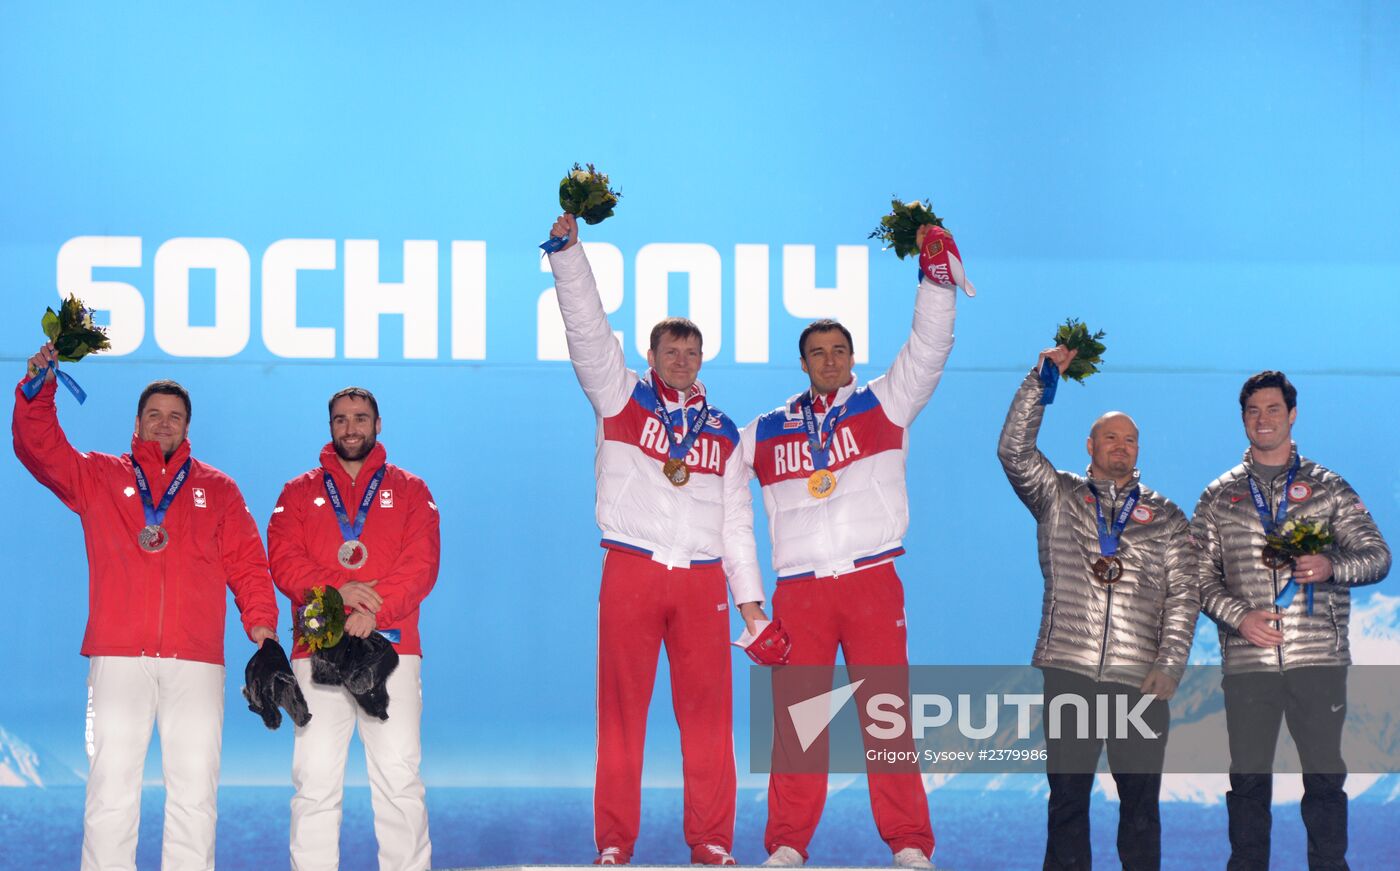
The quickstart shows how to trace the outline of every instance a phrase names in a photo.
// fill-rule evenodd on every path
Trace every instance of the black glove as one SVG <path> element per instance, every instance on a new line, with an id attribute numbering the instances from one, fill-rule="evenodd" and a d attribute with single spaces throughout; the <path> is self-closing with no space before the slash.
<path id="1" fill-rule="evenodd" d="M 295 678 L 284 650 L 276 640 L 269 638 L 260 645 L 245 667 L 245 685 L 241 691 L 249 704 L 249 710 L 261 716 L 267 728 L 274 730 L 280 726 L 282 717 L 279 708 L 284 708 L 297 727 L 305 726 L 311 718 L 307 704 Z"/>
<path id="2" fill-rule="evenodd" d="M 386 686 L 387 680 L 397 666 L 399 657 L 392 644 L 377 632 L 373 632 L 364 639 L 346 635 L 336 646 L 315 651 L 312 655 L 312 678 L 315 683 L 344 686 L 365 712 L 382 720 L 388 720 L 387 708 L 389 700 Z"/>

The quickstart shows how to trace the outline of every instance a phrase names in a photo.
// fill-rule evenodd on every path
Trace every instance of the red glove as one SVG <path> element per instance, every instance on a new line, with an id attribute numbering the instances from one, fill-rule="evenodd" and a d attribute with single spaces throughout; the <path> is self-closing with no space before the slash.
<path id="1" fill-rule="evenodd" d="M 784 665 L 788 663 L 792 646 L 791 638 L 783 628 L 780 620 L 775 617 L 744 649 L 748 656 L 758 665 Z"/>
<path id="2" fill-rule="evenodd" d="M 975 296 L 975 289 L 966 277 L 958 248 L 951 234 L 944 228 L 934 226 L 926 233 L 920 253 L 919 262 L 921 273 L 936 284 L 947 287 L 961 287 L 968 296 Z"/>

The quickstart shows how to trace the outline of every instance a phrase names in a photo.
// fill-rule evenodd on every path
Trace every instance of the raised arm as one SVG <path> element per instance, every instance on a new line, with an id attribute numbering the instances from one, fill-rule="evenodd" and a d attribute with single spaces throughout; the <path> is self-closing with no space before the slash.
<path id="1" fill-rule="evenodd" d="M 1038 373 L 1048 359 L 1063 370 L 1073 358 L 1073 353 L 1060 348 L 1042 352 L 1039 364 L 1027 375 L 1013 398 L 999 438 L 998 457 L 1008 479 L 1018 496 L 1039 521 L 1052 507 L 1059 483 L 1058 472 L 1037 446 L 1038 433 L 1042 423 L 1045 407 L 1039 403 L 1044 389 Z"/>
<path id="2" fill-rule="evenodd" d="M 955 317 L 956 289 L 941 286 L 922 278 L 917 289 L 911 334 L 887 372 L 870 383 L 870 388 L 876 395 L 890 420 L 900 427 L 908 427 L 927 403 L 938 384 L 953 346 L 953 329 Z"/>
<path id="3" fill-rule="evenodd" d="M 56 409 L 56 378 L 51 370 L 38 394 L 31 400 L 26 398 L 20 388 L 16 387 L 12 424 L 13 444 L 16 456 L 37 481 L 49 489 L 71 510 L 80 512 L 83 500 L 83 462 L 86 457 L 70 445 L 58 421 Z M 29 361 L 24 381 L 29 379 L 38 369 L 56 360 L 56 352 L 51 344 L 45 344 Z"/>
<path id="4" fill-rule="evenodd" d="M 551 230 L 552 237 L 569 236 L 569 242 L 561 251 L 548 255 L 555 281 L 556 295 L 565 327 L 570 358 L 581 386 L 598 415 L 605 418 L 616 414 L 628 400 L 635 378 L 626 365 L 625 357 L 607 319 L 587 257 L 578 239 L 578 227 L 574 216 L 566 214 L 558 219 Z"/>

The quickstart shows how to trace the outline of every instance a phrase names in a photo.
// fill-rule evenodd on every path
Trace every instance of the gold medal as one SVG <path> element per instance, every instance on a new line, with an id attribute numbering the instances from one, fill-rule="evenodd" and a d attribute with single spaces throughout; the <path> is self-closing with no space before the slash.
<path id="1" fill-rule="evenodd" d="M 343 542 L 338 551 L 338 560 L 343 567 L 350 570 L 358 570 L 367 562 L 368 554 L 367 548 L 360 540 L 351 540 Z"/>
<path id="2" fill-rule="evenodd" d="M 169 535 L 163 526 L 158 524 L 147 524 L 138 535 L 138 543 L 142 550 L 151 553 L 158 552 L 164 549 L 169 541 Z"/>
<path id="3" fill-rule="evenodd" d="M 683 459 L 672 458 L 665 461 L 662 471 L 671 484 L 678 487 L 684 486 L 689 480 L 690 472 Z"/>
<path id="4" fill-rule="evenodd" d="M 812 473 L 809 477 L 807 484 L 808 491 L 811 496 L 818 499 L 828 498 L 834 492 L 837 482 L 835 475 L 829 469 L 820 469 Z"/>
<path id="5" fill-rule="evenodd" d="M 1097 580 L 1106 585 L 1112 585 L 1120 579 L 1123 573 L 1123 563 L 1117 556 L 1101 556 L 1091 566 L 1092 571 Z"/>

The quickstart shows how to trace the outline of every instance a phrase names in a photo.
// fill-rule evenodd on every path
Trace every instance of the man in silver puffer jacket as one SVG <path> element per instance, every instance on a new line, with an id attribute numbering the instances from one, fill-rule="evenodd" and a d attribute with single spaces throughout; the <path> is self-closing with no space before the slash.
<path id="1" fill-rule="evenodd" d="M 1201 587 L 1204 611 L 1219 624 L 1224 675 L 1223 682 L 1231 758 L 1230 791 L 1226 794 L 1232 852 L 1228 869 L 1265 869 L 1269 866 L 1273 756 L 1281 721 L 1286 718 L 1303 766 L 1304 795 L 1300 808 L 1308 834 L 1308 862 L 1311 869 L 1346 869 L 1347 799 L 1343 788 L 1346 770 L 1340 747 L 1345 714 L 1350 588 L 1380 581 L 1389 572 L 1391 554 L 1370 514 L 1353 489 L 1337 474 L 1299 455 L 1290 438 L 1296 416 L 1296 389 L 1281 372 L 1265 371 L 1247 379 L 1239 397 L 1249 447 L 1243 462 L 1212 482 L 1202 494 L 1192 523 L 1192 538 L 1203 551 Z M 1326 553 L 1298 556 L 1291 564 L 1273 569 L 1263 561 L 1266 532 L 1296 517 L 1325 522 L 1334 539 Z M 1299 586 L 1287 593 L 1291 576 Z"/>
<path id="2" fill-rule="evenodd" d="M 1112 411 L 1096 420 L 1086 445 L 1091 459 L 1087 477 L 1056 469 L 1035 446 L 1044 411 L 1041 366 L 1055 365 L 1062 373 L 1075 355 L 1062 346 L 1045 352 L 1015 395 L 1000 437 L 998 455 L 1014 490 L 1036 518 L 1040 562 L 1045 581 L 1041 625 L 1032 663 L 1043 671 L 1046 710 L 1064 693 L 1094 701 L 1101 693 L 1135 707 L 1145 693 L 1155 695 L 1144 717 L 1154 735 L 1151 739 L 1129 728 L 1126 736 L 1112 735 L 1106 744 L 1120 799 L 1118 850 L 1124 869 L 1160 868 L 1160 824 L 1158 800 L 1170 713 L 1166 704 L 1185 670 L 1199 608 L 1195 558 L 1184 513 L 1165 497 L 1141 485 L 1136 467 L 1138 430 L 1128 415 Z M 1061 718 L 1061 737 L 1048 737 L 1047 778 L 1050 786 L 1045 869 L 1090 869 L 1089 804 L 1095 769 L 1105 741 L 1100 737 L 1075 738 L 1075 722 Z"/>

